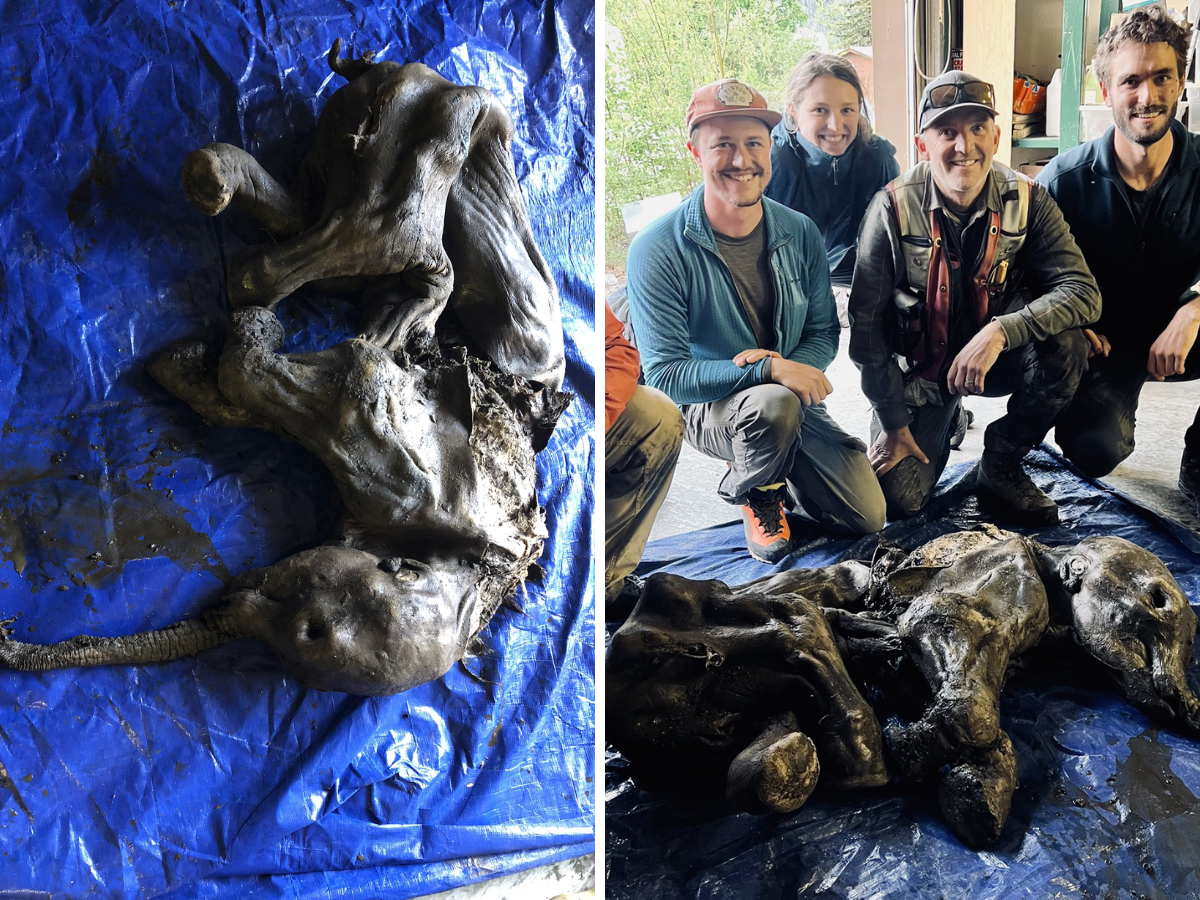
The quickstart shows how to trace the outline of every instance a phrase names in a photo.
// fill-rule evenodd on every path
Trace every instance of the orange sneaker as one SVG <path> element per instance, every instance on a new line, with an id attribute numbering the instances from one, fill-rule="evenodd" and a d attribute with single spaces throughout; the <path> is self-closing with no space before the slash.
<path id="1" fill-rule="evenodd" d="M 773 564 L 788 555 L 792 549 L 790 532 L 782 501 L 783 487 L 768 488 L 753 488 L 748 492 L 746 504 L 741 506 L 744 529 L 748 550 L 754 558 L 764 563 Z"/>

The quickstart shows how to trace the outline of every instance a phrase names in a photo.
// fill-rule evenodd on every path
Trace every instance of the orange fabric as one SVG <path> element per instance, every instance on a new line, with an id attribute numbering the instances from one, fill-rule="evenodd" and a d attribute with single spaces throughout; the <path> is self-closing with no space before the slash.
<path id="1" fill-rule="evenodd" d="M 606 432 L 619 417 L 636 389 L 640 364 L 638 352 L 623 336 L 623 326 L 605 302 L 605 362 L 604 366 L 605 424 Z"/>

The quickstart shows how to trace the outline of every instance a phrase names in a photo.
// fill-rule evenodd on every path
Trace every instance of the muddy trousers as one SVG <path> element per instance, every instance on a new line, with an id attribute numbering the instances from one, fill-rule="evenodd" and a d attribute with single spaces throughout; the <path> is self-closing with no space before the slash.
<path id="1" fill-rule="evenodd" d="M 786 482 L 792 502 L 813 520 L 839 533 L 860 534 L 877 532 L 884 524 L 884 499 L 866 456 L 864 443 L 840 430 L 821 404 L 804 408 L 795 394 L 782 386 L 771 384 L 748 388 L 716 402 L 684 406 L 685 439 L 700 452 L 731 464 L 718 486 L 719 497 L 732 504 L 743 504 L 750 488 Z"/>
<path id="2" fill-rule="evenodd" d="M 638 386 L 623 412 L 605 434 L 605 597 L 609 598 L 620 590 L 623 580 L 639 563 L 655 519 L 669 490 L 682 442 L 683 426 L 679 409 L 665 394 L 645 386 Z"/>
<path id="3" fill-rule="evenodd" d="M 1102 477 L 1110 472 L 1133 452 L 1137 407 L 1142 389 L 1150 379 L 1147 369 L 1148 347 L 1145 351 L 1091 358 L 1071 403 L 1055 422 L 1055 439 L 1065 456 L 1088 477 Z M 1185 359 L 1185 374 L 1171 377 L 1168 381 L 1188 381 L 1200 378 L 1200 340 Z M 1185 446 L 1195 454 L 1200 454 L 1200 408 L 1185 435 Z"/>
<path id="4" fill-rule="evenodd" d="M 1080 329 L 1076 329 L 1002 353 L 984 381 L 984 397 L 1010 396 L 1006 414 L 989 425 L 984 436 L 985 452 L 1022 456 L 1043 440 L 1058 416 L 1068 407 L 1087 365 L 1088 342 Z M 914 457 L 905 458 L 880 479 L 890 520 L 911 516 L 926 506 L 949 459 L 950 442 L 962 397 L 942 391 L 943 406 L 929 405 L 911 408 L 910 432 L 931 462 L 926 465 Z M 879 422 L 872 420 L 872 440 L 879 434 Z"/>

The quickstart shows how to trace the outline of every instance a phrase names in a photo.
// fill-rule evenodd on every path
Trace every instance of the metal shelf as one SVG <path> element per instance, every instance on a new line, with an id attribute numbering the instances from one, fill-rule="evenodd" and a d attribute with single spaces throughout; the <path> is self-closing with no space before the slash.
<path id="1" fill-rule="evenodd" d="M 1029 137 L 1012 140 L 1012 147 L 1029 148 L 1052 148 L 1057 149 L 1060 145 L 1060 138 L 1056 136 L 1035 135 Z"/>

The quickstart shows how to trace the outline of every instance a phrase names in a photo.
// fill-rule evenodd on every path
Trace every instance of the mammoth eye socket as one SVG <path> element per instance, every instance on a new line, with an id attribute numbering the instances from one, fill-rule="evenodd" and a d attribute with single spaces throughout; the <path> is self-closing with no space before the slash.
<path id="1" fill-rule="evenodd" d="M 1153 607 L 1157 609 L 1163 609 L 1167 607 L 1170 601 L 1170 597 L 1168 592 L 1162 584 L 1156 584 L 1151 587 L 1149 596 Z"/>
<path id="2" fill-rule="evenodd" d="M 301 627 L 301 635 L 305 640 L 312 641 L 319 641 L 328 635 L 328 628 L 324 623 L 316 622 L 309 622 Z"/>

